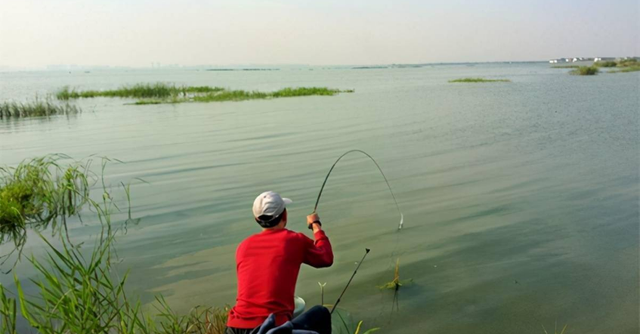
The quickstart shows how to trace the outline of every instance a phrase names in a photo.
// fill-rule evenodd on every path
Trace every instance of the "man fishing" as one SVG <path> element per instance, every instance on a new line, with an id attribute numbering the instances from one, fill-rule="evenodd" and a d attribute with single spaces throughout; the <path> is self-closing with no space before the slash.
<path id="1" fill-rule="evenodd" d="M 262 231 L 247 238 L 239 244 L 236 253 L 236 264 L 238 283 L 236 305 L 230 310 L 227 325 L 226 334 L 250 334 L 265 333 L 269 329 L 280 327 L 279 333 L 291 333 L 311 331 L 321 334 L 331 334 L 331 320 L 329 311 L 324 306 L 315 306 L 295 319 L 292 319 L 294 308 L 294 292 L 300 266 L 304 263 L 316 268 L 330 267 L 333 263 L 333 255 L 331 245 L 321 226 L 318 215 L 314 213 L 307 217 L 307 226 L 313 230 L 315 241 L 300 233 L 286 229 L 288 214 L 285 206 L 292 201 L 274 192 L 268 191 L 259 195 L 255 200 L 253 206 L 253 214 L 257 223 L 262 227 Z"/>

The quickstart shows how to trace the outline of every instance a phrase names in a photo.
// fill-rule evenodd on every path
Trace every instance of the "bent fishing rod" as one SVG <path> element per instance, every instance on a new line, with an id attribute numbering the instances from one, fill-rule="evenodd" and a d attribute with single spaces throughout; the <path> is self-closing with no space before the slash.
<path id="1" fill-rule="evenodd" d="M 400 221 L 398 226 L 398 230 L 401 230 L 403 226 L 403 214 L 401 211 L 395 196 L 387 179 L 384 173 L 381 168 L 372 156 L 367 153 L 363 151 L 358 149 L 353 149 L 355 150 L 350 150 L 341 155 L 334 163 L 331 167 L 329 171 L 324 180 L 318 195 L 314 208 L 313 213 L 316 213 L 323 190 L 333 170 L 340 160 L 345 156 L 349 154 L 358 152 L 363 154 L 371 160 L 376 166 L 383 177 L 386 184 L 393 199 L 398 212 L 400 216 Z"/>
<path id="2" fill-rule="evenodd" d="M 358 264 L 350 278 L 347 284 L 338 298 L 336 302 L 333 306 L 331 310 L 330 314 L 332 314 L 341 300 L 341 299 L 348 288 L 357 272 L 370 250 L 369 248 L 365 248 L 365 253 L 361 260 Z"/>

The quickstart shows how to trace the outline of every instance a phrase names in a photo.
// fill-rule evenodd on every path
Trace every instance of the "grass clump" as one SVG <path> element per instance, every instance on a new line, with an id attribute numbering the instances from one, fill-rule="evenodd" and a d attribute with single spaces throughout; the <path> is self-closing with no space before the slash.
<path id="1" fill-rule="evenodd" d="M 599 67 L 606 67 L 604 68 L 617 67 L 618 65 L 618 63 L 614 61 L 604 61 L 602 62 L 598 62 L 594 63 L 594 66 Z"/>
<path id="2" fill-rule="evenodd" d="M 499 82 L 511 82 L 510 80 L 506 79 L 494 79 L 474 78 L 462 78 L 460 79 L 451 80 L 448 82 L 453 83 L 480 83 Z"/>
<path id="3" fill-rule="evenodd" d="M 119 228 L 112 228 L 111 214 L 119 210 L 103 181 L 102 186 L 103 195 L 101 200 L 95 201 L 90 198 L 88 193 L 80 192 L 82 196 L 78 200 L 87 204 L 96 215 L 102 227 L 94 243 L 93 248 L 87 251 L 72 244 L 68 239 L 58 234 L 59 246 L 55 246 L 50 240 L 40 235 L 46 245 L 47 253 L 43 260 L 31 257 L 29 262 L 40 278 L 32 281 L 35 285 L 28 295 L 23 287 L 23 280 L 14 274 L 15 290 L 13 294 L 0 284 L 0 333 L 18 333 L 17 317 L 21 316 L 32 329 L 39 333 L 67 333 L 71 334 L 100 333 L 128 334 L 133 333 L 157 334 L 166 333 L 223 334 L 229 308 L 193 308 L 187 315 L 180 315 L 173 311 L 161 295 L 156 297 L 156 315 L 143 314 L 141 300 L 127 296 L 126 283 L 128 275 L 118 277 L 113 266 L 118 258 L 113 247 Z M 37 168 L 33 177 L 37 187 L 48 184 L 45 170 L 36 163 Z M 36 204 L 31 206 L 36 213 L 41 212 Z M 50 158 L 34 159 L 47 162 Z M 124 189 L 129 200 L 128 187 Z M 32 194 L 23 198 L 34 198 Z M 37 182 L 38 177 L 45 181 Z M 23 166 L 33 166 L 30 163 Z"/>
<path id="4" fill-rule="evenodd" d="M 583 75 L 581 76 L 590 75 L 595 75 L 599 73 L 599 68 L 595 66 L 581 66 L 569 72 L 570 74 L 575 75 Z"/>
<path id="5" fill-rule="evenodd" d="M 44 117 L 56 115 L 70 115 L 79 113 L 82 111 L 79 107 L 69 104 L 57 104 L 47 99 L 45 100 L 37 99 L 33 101 L 24 103 L 16 102 L 4 102 L 0 103 L 0 119 L 5 118 Z"/>
<path id="6" fill-rule="evenodd" d="M 39 231 L 51 226 L 53 234 L 67 232 L 66 219 L 79 214 L 82 206 L 86 204 L 89 192 L 91 180 L 88 170 L 90 164 L 73 163 L 67 166 L 60 165 L 59 160 L 68 157 L 60 155 L 50 155 L 24 161 L 16 167 L 0 167 L 0 245 L 10 241 L 14 243 L 14 250 L 7 254 L 0 256 L 2 266 L 16 250 L 19 258 L 26 241 L 26 234 L 28 229 Z"/>

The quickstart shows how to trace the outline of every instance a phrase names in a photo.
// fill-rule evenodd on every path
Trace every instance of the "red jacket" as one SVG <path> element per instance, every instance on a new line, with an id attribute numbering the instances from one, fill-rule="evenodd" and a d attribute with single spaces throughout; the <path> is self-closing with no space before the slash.
<path id="1" fill-rule="evenodd" d="M 315 242 L 303 234 L 284 229 L 277 230 L 265 230 L 246 239 L 238 246 L 236 254 L 238 285 L 236 304 L 229 312 L 227 326 L 237 328 L 254 328 L 260 326 L 271 313 L 276 313 L 276 324 L 280 325 L 291 319 L 294 309 L 294 291 L 300 267 L 302 262 L 316 268 L 327 267 L 333 265 L 333 255 L 331 245 L 327 237 L 323 231 L 319 231 L 314 234 Z"/>

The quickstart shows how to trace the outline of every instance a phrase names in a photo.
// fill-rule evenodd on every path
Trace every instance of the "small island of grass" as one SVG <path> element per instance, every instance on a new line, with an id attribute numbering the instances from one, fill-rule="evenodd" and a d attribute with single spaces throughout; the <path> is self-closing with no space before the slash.
<path id="1" fill-rule="evenodd" d="M 0 119 L 5 118 L 43 117 L 46 117 L 56 115 L 68 115 L 80 113 L 80 108 L 74 105 L 68 104 L 58 104 L 52 101 L 36 99 L 36 100 L 24 103 L 18 102 L 4 102 L 0 103 Z"/>
<path id="2" fill-rule="evenodd" d="M 569 72 L 572 75 L 583 75 L 581 76 L 590 75 L 595 75 L 599 73 L 599 68 L 595 66 L 581 66 Z"/>
<path id="3" fill-rule="evenodd" d="M 451 80 L 448 82 L 453 83 L 481 83 L 500 82 L 511 82 L 510 80 L 506 79 L 494 79 L 474 78 L 462 78 L 460 79 Z"/>
<path id="4" fill-rule="evenodd" d="M 161 83 L 153 84 L 137 84 L 133 86 L 127 86 L 112 90 L 97 91 L 95 90 L 79 91 L 65 87 L 56 94 L 56 97 L 61 100 L 65 100 L 85 98 L 104 97 L 134 98 L 141 99 L 133 104 L 140 105 L 171 103 L 198 102 L 209 102 L 240 101 L 258 99 L 268 99 L 288 97 L 315 96 L 331 96 L 341 93 L 351 93 L 355 90 L 344 90 L 332 89 L 324 87 L 308 87 L 286 88 L 275 91 L 268 92 L 237 90 L 231 90 L 219 87 L 201 86 L 178 86 Z"/>

